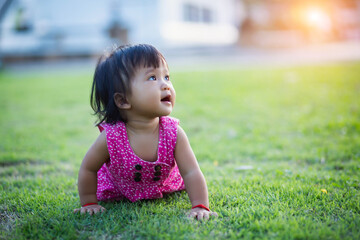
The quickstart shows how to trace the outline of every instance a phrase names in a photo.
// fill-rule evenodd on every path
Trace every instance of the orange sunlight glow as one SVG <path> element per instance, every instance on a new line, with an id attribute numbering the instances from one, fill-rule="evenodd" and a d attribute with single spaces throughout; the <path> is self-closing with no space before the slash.
<path id="1" fill-rule="evenodd" d="M 331 23 L 328 15 L 322 8 L 318 7 L 309 7 L 309 8 L 305 10 L 305 17 L 306 21 L 309 26 L 317 28 L 317 29 L 328 30 L 328 27 L 329 29 Z"/>

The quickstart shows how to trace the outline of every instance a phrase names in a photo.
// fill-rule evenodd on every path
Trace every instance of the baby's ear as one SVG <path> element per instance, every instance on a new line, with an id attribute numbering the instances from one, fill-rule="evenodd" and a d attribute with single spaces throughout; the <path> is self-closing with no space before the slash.
<path id="1" fill-rule="evenodd" d="M 115 93 L 113 97 L 116 105 L 119 109 L 130 109 L 131 105 L 126 98 L 124 94 L 120 93 Z"/>

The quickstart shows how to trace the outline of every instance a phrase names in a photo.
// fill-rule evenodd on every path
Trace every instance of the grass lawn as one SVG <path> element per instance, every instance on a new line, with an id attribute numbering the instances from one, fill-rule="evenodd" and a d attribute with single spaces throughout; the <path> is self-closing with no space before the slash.
<path id="1" fill-rule="evenodd" d="M 171 77 L 177 91 L 177 103 L 172 116 L 179 118 L 190 140 L 208 184 L 211 208 L 221 216 L 206 222 L 198 222 L 184 217 L 191 206 L 186 192 L 175 193 L 158 200 L 149 200 L 132 203 L 127 201 L 103 204 L 109 210 L 104 214 L 96 216 L 73 215 L 72 210 L 80 205 L 76 184 L 78 169 L 85 153 L 98 134 L 89 104 L 89 96 L 92 72 L 84 73 L 78 72 L 0 73 L 0 239 L 241 239 L 360 239 L 360 63 L 346 63 L 323 66 L 316 66 L 277 68 L 263 67 L 238 70 L 195 72 L 173 72 Z"/>

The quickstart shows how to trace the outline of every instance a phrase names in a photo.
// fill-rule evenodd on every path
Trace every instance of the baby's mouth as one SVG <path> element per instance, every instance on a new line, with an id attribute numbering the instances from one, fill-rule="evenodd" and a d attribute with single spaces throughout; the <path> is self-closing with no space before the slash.
<path id="1" fill-rule="evenodd" d="M 171 102 L 171 95 L 168 95 L 166 96 L 160 100 L 163 102 Z"/>

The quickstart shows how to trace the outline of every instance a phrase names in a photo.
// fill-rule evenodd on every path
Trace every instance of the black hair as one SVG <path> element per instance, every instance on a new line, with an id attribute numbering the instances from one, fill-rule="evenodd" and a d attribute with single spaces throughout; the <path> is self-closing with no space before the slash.
<path id="1" fill-rule="evenodd" d="M 94 74 L 90 100 L 91 107 L 94 111 L 94 115 L 98 116 L 97 126 L 103 122 L 114 124 L 119 121 L 125 122 L 127 121 L 126 116 L 116 105 L 114 99 L 114 93 L 121 93 L 125 98 L 131 94 L 130 81 L 134 76 L 139 67 L 151 67 L 158 68 L 162 60 L 167 65 L 166 61 L 162 54 L 157 49 L 151 45 L 145 44 L 139 44 L 137 45 L 125 45 L 114 48 L 109 54 L 105 54 L 99 58 Z"/>

